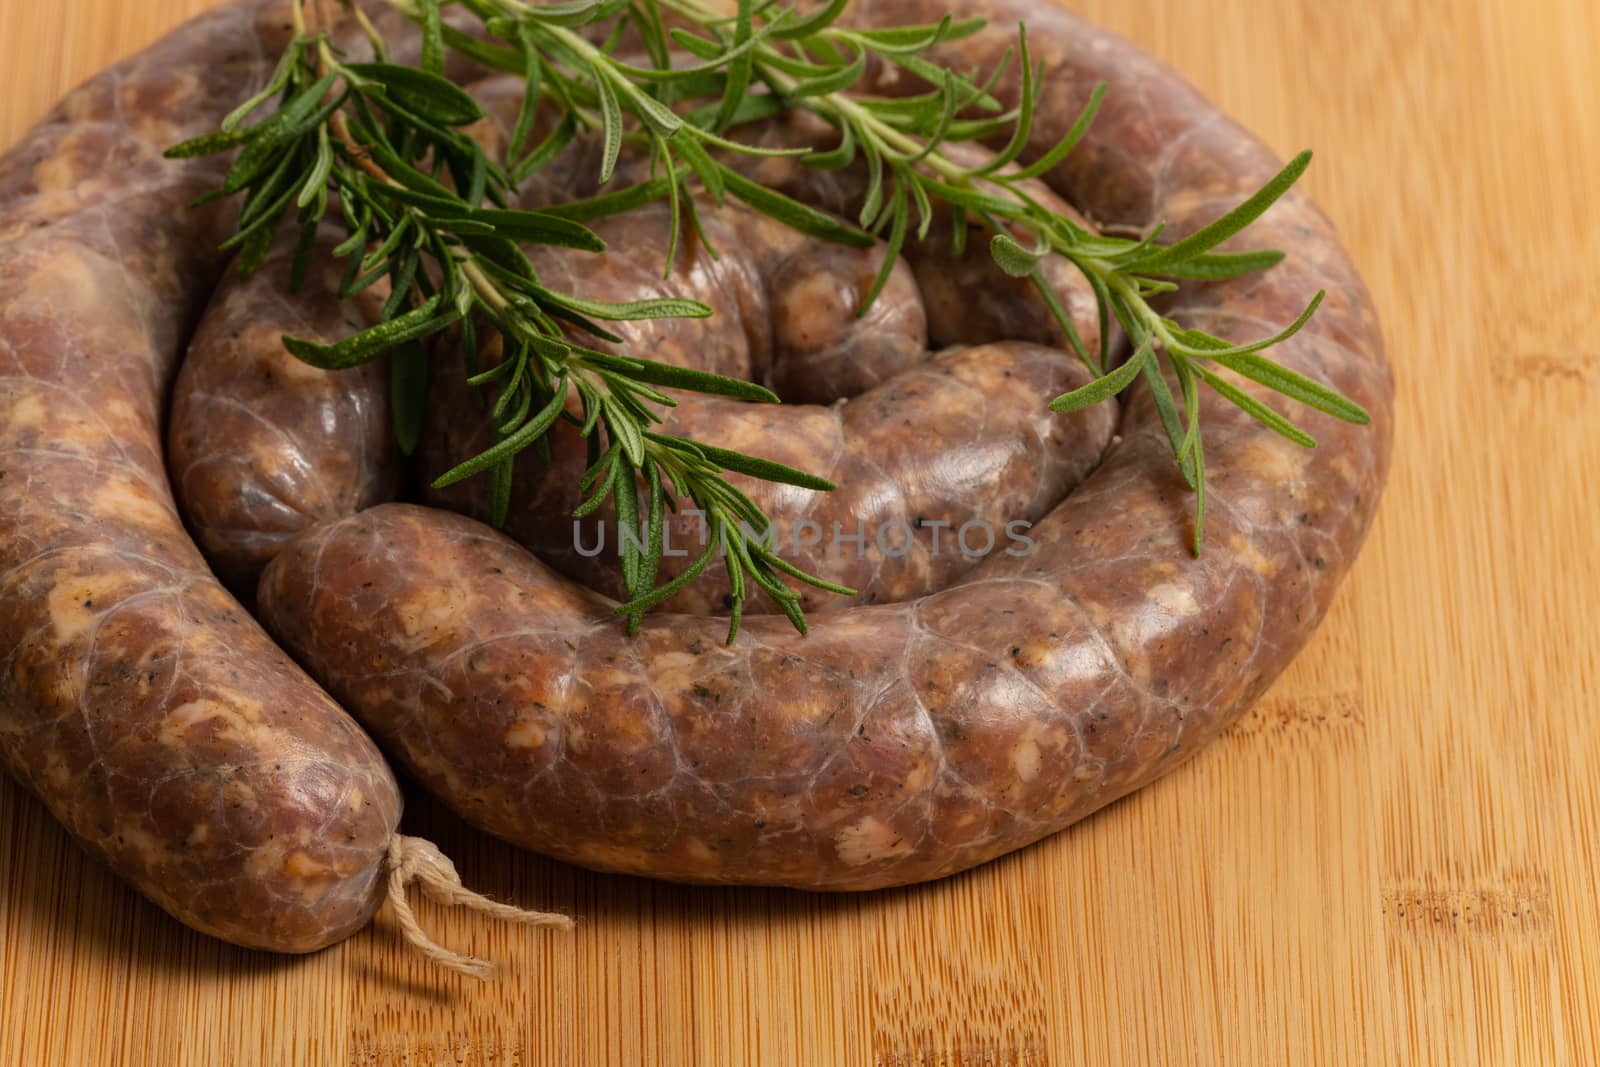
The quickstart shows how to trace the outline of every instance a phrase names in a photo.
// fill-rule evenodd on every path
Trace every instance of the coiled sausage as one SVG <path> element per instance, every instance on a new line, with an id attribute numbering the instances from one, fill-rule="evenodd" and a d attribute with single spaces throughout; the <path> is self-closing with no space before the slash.
<path id="1" fill-rule="evenodd" d="M 1285 249 L 1289 261 L 1265 274 L 1185 289 L 1165 311 L 1177 320 L 1238 338 L 1293 318 L 1320 287 L 1331 295 L 1310 327 L 1274 352 L 1279 361 L 1330 384 L 1372 412 L 1372 429 L 1317 421 L 1318 449 L 1290 444 L 1226 404 L 1204 401 L 1212 504 L 1204 556 L 1189 557 L 1189 502 L 1149 397 L 1130 399 L 1117 442 L 1094 474 L 1029 532 L 1037 547 L 1027 557 L 993 556 L 949 588 L 908 603 L 865 606 L 818 616 L 807 639 L 773 615 L 748 619 L 738 644 L 725 648 L 717 619 L 652 615 L 631 640 L 612 621 L 609 601 L 560 578 L 513 542 L 464 517 L 399 504 L 313 530 L 283 552 L 262 578 L 261 601 L 268 626 L 434 791 L 475 824 L 506 839 L 590 866 L 691 881 L 772 883 L 853 890 L 940 877 L 1030 843 L 1153 780 L 1195 752 L 1262 693 L 1313 631 L 1364 537 L 1388 469 L 1393 389 L 1371 300 L 1326 219 L 1301 195 L 1290 195 L 1259 221 L 1248 240 Z M 1063 134 L 1096 82 L 1108 82 L 1107 105 L 1081 148 L 1047 180 L 1097 221 L 1143 230 L 1164 217 L 1173 240 L 1250 194 L 1278 169 L 1270 153 L 1154 59 L 1067 13 L 1015 0 L 967 0 L 957 14 L 986 14 L 994 27 L 942 56 L 962 70 L 995 58 L 1023 19 L 1045 70 L 1037 132 L 1042 144 Z M 862 3 L 860 16 L 885 26 L 927 20 L 926 0 Z"/>

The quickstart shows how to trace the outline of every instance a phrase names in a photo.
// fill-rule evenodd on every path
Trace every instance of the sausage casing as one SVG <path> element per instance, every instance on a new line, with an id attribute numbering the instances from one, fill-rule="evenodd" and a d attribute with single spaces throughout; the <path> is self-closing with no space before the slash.
<path id="1" fill-rule="evenodd" d="M 396 783 L 372 742 L 263 632 L 214 577 L 184 531 L 169 491 L 161 451 L 161 406 L 184 336 L 219 268 L 216 246 L 228 230 L 222 210 L 194 211 L 187 205 L 221 179 L 215 161 L 165 162 L 163 148 L 214 127 L 244 85 L 260 84 L 288 27 L 283 5 L 254 2 L 219 7 L 75 91 L 0 164 L 0 652 L 0 759 L 92 853 L 179 920 L 237 944 L 302 952 L 339 940 L 366 922 L 382 898 L 380 870 L 401 806 Z M 112 181 L 97 177 L 111 159 L 121 164 Z"/>

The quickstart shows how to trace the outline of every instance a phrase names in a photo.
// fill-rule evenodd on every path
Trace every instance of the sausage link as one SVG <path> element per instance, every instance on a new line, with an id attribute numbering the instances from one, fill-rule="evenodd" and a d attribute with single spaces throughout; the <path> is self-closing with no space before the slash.
<path id="1" fill-rule="evenodd" d="M 1275 357 L 1338 388 L 1373 413 L 1372 429 L 1313 419 L 1321 444 L 1312 451 L 1289 444 L 1227 404 L 1204 402 L 1212 493 L 1204 556 L 1188 556 L 1190 504 L 1148 396 L 1131 400 L 1120 437 L 1097 472 L 1031 531 L 1037 547 L 1027 558 L 992 557 L 953 587 L 907 604 L 865 606 L 817 617 L 806 639 L 771 615 L 751 619 L 732 648 L 714 619 L 651 615 L 631 641 L 609 619 L 609 602 L 561 579 L 511 541 L 462 516 L 394 504 L 315 530 L 283 552 L 262 578 L 266 622 L 436 792 L 472 822 L 502 837 L 585 865 L 690 881 L 775 883 L 852 890 L 939 877 L 1030 843 L 1155 779 L 1199 749 L 1269 686 L 1319 622 L 1364 536 L 1385 478 L 1391 441 L 1392 385 L 1372 304 L 1326 220 L 1302 195 L 1280 202 L 1248 238 L 1286 249 L 1288 263 L 1262 275 L 1183 290 L 1169 314 L 1240 338 L 1293 317 L 1322 286 L 1332 294 L 1322 313 Z M 1018 0 L 966 0 L 957 13 L 987 15 L 994 27 L 942 57 L 964 70 L 1004 48 L 1009 27 L 1024 19 L 1044 70 L 1040 138 L 1059 136 L 1096 82 L 1108 82 L 1107 105 L 1080 152 L 1049 180 L 1099 221 L 1144 229 L 1165 216 L 1174 239 L 1254 190 L 1277 169 L 1271 154 L 1159 63 L 1068 13 Z M 938 15 L 926 0 L 859 4 L 873 24 L 902 24 Z"/>
<path id="2" fill-rule="evenodd" d="M 393 437 L 387 363 L 377 362 L 342 371 L 324 371 L 305 364 L 288 352 L 281 340 L 287 334 L 329 344 L 374 324 L 389 291 L 386 278 L 350 302 L 339 296 L 346 264 L 331 256 L 346 234 L 330 221 L 320 231 L 301 289 L 291 292 L 290 278 L 299 232 L 287 227 L 256 273 L 244 279 L 231 269 L 219 284 L 176 376 L 167 432 L 167 460 L 181 512 L 213 569 L 238 595 L 251 599 L 261 570 L 290 537 L 319 521 L 344 516 L 394 498 L 405 466 Z M 475 83 L 470 89 L 488 115 L 472 132 L 491 155 L 501 157 L 522 100 L 522 81 L 499 75 Z M 568 152 L 557 158 L 559 172 L 575 171 Z M 401 50 L 415 50 L 414 34 L 399 37 Z M 400 17 L 391 8 L 380 25 Z"/>
<path id="3" fill-rule="evenodd" d="M 290 355 L 281 340 L 285 333 L 329 344 L 376 322 L 383 294 L 369 290 L 356 302 L 340 299 L 341 265 L 330 254 L 343 235 L 329 223 L 320 234 L 305 287 L 297 294 L 288 293 L 289 266 L 298 245 L 298 231 L 285 231 L 255 276 L 241 280 L 233 271 L 225 276 L 176 376 L 167 440 L 167 454 L 174 490 L 188 525 L 215 572 L 234 589 L 252 592 L 261 569 L 291 537 L 319 521 L 345 516 L 395 497 L 401 462 L 392 434 L 386 364 L 371 363 L 344 371 L 322 371 Z"/>
<path id="4" fill-rule="evenodd" d="M 165 162 L 161 149 L 214 127 L 247 85 L 260 83 L 288 32 L 284 5 L 255 1 L 221 6 L 79 88 L 0 163 L 0 651 L 0 763 L 38 796 L 75 837 L 139 890 L 189 926 L 240 944 L 286 951 L 309 951 L 346 936 L 367 921 L 383 896 L 379 873 L 401 806 L 397 785 L 371 741 L 258 627 L 209 572 L 178 519 L 160 455 L 161 404 L 185 333 L 218 271 L 217 245 L 227 229 L 223 210 L 192 211 L 188 203 L 221 180 L 216 161 Z"/>
<path id="5" fill-rule="evenodd" d="M 692 235 L 680 245 L 671 278 L 662 277 L 670 242 L 670 209 L 661 203 L 597 223 L 596 230 L 616 250 L 600 255 L 537 247 L 528 252 L 547 285 L 592 297 L 625 302 L 659 296 L 663 291 L 704 302 L 717 311 L 711 319 L 656 319 L 612 324 L 620 344 L 585 336 L 582 341 L 625 354 L 732 376 L 761 379 L 791 395 L 825 401 L 853 394 L 927 358 L 923 308 L 909 271 L 897 262 L 879 299 L 863 317 L 856 314 L 883 263 L 884 250 L 846 248 L 804 235 L 738 205 L 718 208 L 707 202 L 699 206 L 710 249 Z M 578 536 L 569 516 L 582 499 L 574 493 L 586 463 L 584 443 L 570 427 L 559 426 L 551 436 L 552 463 L 535 465 L 532 455 L 520 463 L 509 529 L 577 580 L 620 594 L 613 565 L 619 528 L 609 504 Z M 760 453 L 784 463 L 809 449 L 809 455 L 839 453 L 844 425 L 836 413 L 801 405 L 749 416 L 748 406 L 675 391 L 676 408 L 669 411 L 666 432 L 693 433 L 696 423 L 744 419 L 744 428 L 718 425 L 719 441 L 735 436 L 761 438 Z M 435 394 L 442 400 L 425 455 L 434 476 L 490 445 L 479 400 L 462 387 L 459 361 L 436 379 Z M 481 518 L 490 515 L 486 480 L 477 479 L 435 495 L 434 499 Z M 725 590 L 714 581 L 684 592 L 672 605 L 684 611 L 722 608 Z M 704 536 L 680 507 L 674 526 L 680 544 Z M 610 530 L 612 552 L 600 558 L 579 549 Z M 741 477 L 737 483 L 756 492 L 760 504 L 770 504 L 767 486 Z M 786 500 L 791 509 L 804 512 L 809 492 Z M 689 561 L 668 558 L 664 572 L 670 575 Z"/>

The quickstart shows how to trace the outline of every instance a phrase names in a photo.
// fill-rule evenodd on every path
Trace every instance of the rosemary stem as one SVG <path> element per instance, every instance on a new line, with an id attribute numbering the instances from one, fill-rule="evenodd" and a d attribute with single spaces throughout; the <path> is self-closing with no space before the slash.
<path id="1" fill-rule="evenodd" d="M 892 148 L 903 162 L 923 154 L 924 144 L 888 124 L 843 92 L 833 92 L 802 100 L 801 106 L 837 123 L 849 122 L 870 133 L 882 144 Z M 763 79 L 781 95 L 787 96 L 799 82 L 784 72 L 775 63 L 782 58 L 770 45 L 763 45 L 752 51 L 752 58 Z M 691 0 L 662 0 L 662 5 L 705 28 L 722 20 L 722 16 Z M 923 161 L 943 178 L 953 182 L 964 181 L 966 171 L 944 158 L 942 153 L 936 151 L 923 157 Z"/>
<path id="2" fill-rule="evenodd" d="M 882 142 L 896 149 L 906 161 L 921 155 L 924 163 L 941 177 L 965 188 L 971 184 L 966 170 L 951 162 L 938 150 L 923 155 L 925 146 L 917 140 L 890 126 L 874 114 L 846 95 L 835 93 L 819 98 L 840 114 L 848 117 L 860 127 L 870 130 Z M 780 79 L 785 77 L 774 71 Z"/>
<path id="3" fill-rule="evenodd" d="M 463 274 L 471 283 L 476 293 L 495 315 L 504 321 L 508 320 L 513 310 L 510 303 L 498 286 L 468 253 L 459 257 L 459 266 Z"/>
<path id="4" fill-rule="evenodd" d="M 1126 306 L 1135 311 L 1143 326 L 1147 329 L 1158 344 L 1170 354 L 1175 350 L 1175 340 L 1171 335 L 1162 316 L 1154 310 L 1123 272 L 1117 270 L 1094 257 L 1077 255 L 1069 257 L 1082 269 L 1093 271 L 1106 285 L 1111 292 L 1122 299 Z"/>
<path id="5" fill-rule="evenodd" d="M 373 49 L 375 58 L 380 61 L 387 61 L 387 48 L 382 36 L 360 5 L 352 0 L 341 0 L 344 7 L 352 13 Z"/>

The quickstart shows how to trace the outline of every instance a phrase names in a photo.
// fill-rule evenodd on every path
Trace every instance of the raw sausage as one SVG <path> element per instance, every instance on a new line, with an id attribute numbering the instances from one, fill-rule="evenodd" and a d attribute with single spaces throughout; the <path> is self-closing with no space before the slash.
<path id="1" fill-rule="evenodd" d="M 622 302 L 672 292 L 721 309 L 713 320 L 657 320 L 619 324 L 620 346 L 579 335 L 581 341 L 619 352 L 763 381 L 793 403 L 777 409 L 679 393 L 662 430 L 755 454 L 829 478 L 840 486 L 826 495 L 735 475 L 730 479 L 774 520 L 773 538 L 790 562 L 818 576 L 859 590 L 853 601 L 795 583 L 806 611 L 906 599 L 942 588 L 992 550 L 1013 548 L 1012 540 L 1083 478 L 1098 461 L 1115 425 L 1115 403 L 1069 417 L 1053 415 L 1037 401 L 1087 383 L 1084 366 L 1059 349 L 981 344 L 994 335 L 1062 340 L 1042 298 L 997 269 L 987 254 L 952 256 L 947 214 L 927 241 L 914 246 L 919 275 L 977 287 L 956 300 L 937 282 L 937 313 L 901 260 L 865 316 L 856 315 L 883 262 L 883 246 L 864 251 L 810 238 L 741 206 L 701 204 L 701 218 L 717 256 L 690 239 L 680 247 L 671 278 L 661 279 L 670 233 L 668 206 L 658 203 L 595 226 L 615 251 L 600 256 L 550 248 L 528 250 L 539 274 L 560 288 Z M 608 595 L 623 596 L 617 557 L 621 534 L 610 504 L 585 521 L 572 520 L 587 452 L 575 428 L 562 424 L 550 434 L 551 462 L 542 464 L 531 454 L 519 461 L 507 530 L 562 573 Z M 463 389 L 460 365 L 446 365 L 435 384 L 436 410 L 426 464 L 430 478 L 490 446 L 480 400 Z M 837 213 L 858 210 L 849 198 L 865 195 L 866 173 L 813 171 L 786 160 L 752 157 L 762 180 Z M 708 528 L 688 499 L 678 500 L 660 580 L 681 574 L 707 543 Z M 1057 261 L 1051 278 L 1087 347 L 1099 346 L 1092 292 L 1069 266 Z M 706 615 L 729 607 L 731 590 L 725 571 L 715 567 L 661 608 Z M 433 502 L 481 518 L 491 515 L 487 482 L 477 479 L 432 495 Z M 799 123 L 755 131 L 767 145 L 827 144 Z M 939 322 L 946 343 L 981 345 L 925 365 L 930 317 Z M 968 524 L 985 532 L 980 553 L 959 551 L 954 538 Z M 1042 186 L 1029 191 L 1049 206 L 1070 210 Z M 759 591 L 745 611 L 776 609 Z M 807 406 L 854 397 L 855 401 L 830 409 Z M 907 424 L 927 428 L 920 441 L 904 432 Z M 968 148 L 968 163 L 987 153 Z"/>
<path id="2" fill-rule="evenodd" d="M 393 437 L 386 363 L 377 362 L 342 371 L 323 371 L 299 361 L 286 350 L 281 339 L 286 334 L 329 344 L 376 323 L 388 287 L 376 287 L 347 302 L 338 295 L 345 264 L 330 253 L 345 238 L 338 225 L 324 223 L 302 291 L 290 294 L 288 280 L 299 231 L 287 227 L 255 276 L 243 280 L 232 270 L 224 277 L 177 374 L 167 436 L 167 456 L 173 486 L 186 521 L 215 572 L 235 591 L 251 595 L 261 569 L 291 537 L 321 520 L 341 517 L 394 498 L 401 475 L 400 456 Z"/>
<path id="3" fill-rule="evenodd" d="M 1201 748 L 1264 691 L 1313 631 L 1363 540 L 1386 476 L 1392 433 L 1392 383 L 1372 302 L 1325 217 L 1300 194 L 1280 202 L 1247 236 L 1247 243 L 1284 248 L 1289 260 L 1266 274 L 1186 289 L 1164 310 L 1177 320 L 1245 339 L 1293 318 L 1320 287 L 1331 295 L 1308 329 L 1275 351 L 1276 358 L 1335 387 L 1373 413 L 1370 429 L 1311 419 L 1321 446 L 1301 450 L 1222 402 L 1203 402 L 1212 493 L 1205 554 L 1190 558 L 1190 504 L 1148 396 L 1135 394 L 1100 469 L 1032 529 L 1032 555 L 991 557 L 952 587 L 908 603 L 864 606 L 817 616 L 806 639 L 775 615 L 749 619 L 737 644 L 726 648 L 718 619 L 651 615 L 632 640 L 613 621 L 610 601 L 560 578 L 519 546 L 466 517 L 393 504 L 311 531 L 285 550 L 263 576 L 261 602 L 266 623 L 429 787 L 472 822 L 497 836 L 588 866 L 690 881 L 776 883 L 826 889 L 861 889 L 941 877 L 1038 840 L 1162 775 Z M 993 27 L 953 52 L 962 70 L 999 54 L 1016 22 L 1027 20 L 1046 89 L 1037 130 L 1042 142 L 1063 134 L 1096 81 L 1108 82 L 1107 105 L 1081 148 L 1047 180 L 1097 222 L 1142 230 L 1165 218 L 1173 240 L 1255 191 L 1278 167 L 1268 151 L 1152 58 L 1067 13 L 1018 0 L 966 0 L 956 13 L 988 15 Z M 854 9 L 873 24 L 906 24 L 938 15 L 924 0 L 863 3 Z"/>
<path id="4" fill-rule="evenodd" d="M 230 268 L 217 287 L 175 380 L 167 434 L 168 465 L 181 512 L 212 568 L 240 596 L 251 599 L 260 571 L 290 537 L 319 521 L 347 515 L 396 497 L 404 468 L 392 429 L 387 362 L 377 362 L 342 371 L 323 371 L 297 360 L 281 343 L 285 334 L 329 344 L 374 324 L 389 293 L 387 278 L 348 301 L 339 293 L 347 262 L 331 255 L 346 236 L 339 224 L 324 222 L 300 290 L 291 292 L 290 271 L 298 241 L 298 229 L 286 227 L 257 272 L 246 279 Z M 488 115 L 470 131 L 492 155 L 501 156 L 521 100 L 521 80 L 499 75 L 476 83 L 471 90 Z M 567 151 L 549 169 L 576 172 Z"/>
<path id="5" fill-rule="evenodd" d="M 598 256 L 553 249 L 528 250 L 546 283 L 595 298 L 626 301 L 670 293 L 701 300 L 719 311 L 710 320 L 674 319 L 616 323 L 621 345 L 580 335 L 590 345 L 729 375 L 764 379 L 782 393 L 824 401 L 851 396 L 891 377 L 900 387 L 835 409 L 812 405 L 757 406 L 679 392 L 662 430 L 695 437 L 709 430 L 725 447 L 744 448 L 779 462 L 826 461 L 816 474 L 847 479 L 850 497 L 878 494 L 902 473 L 914 456 L 881 455 L 857 414 L 874 405 L 899 404 L 905 417 L 971 404 L 981 395 L 982 355 L 956 356 L 912 380 L 894 377 L 928 360 L 922 304 L 909 272 L 897 262 L 882 295 L 864 317 L 856 314 L 883 262 L 884 248 L 852 249 L 809 238 L 742 207 L 701 205 L 702 223 L 718 252 L 714 257 L 693 239 L 681 247 L 670 280 L 660 277 L 668 248 L 669 222 L 666 205 L 653 205 L 595 227 L 618 251 Z M 542 465 L 531 452 L 519 462 L 508 529 L 567 575 L 618 595 L 616 515 L 609 505 L 579 528 L 570 517 L 582 498 L 577 485 L 586 463 L 584 443 L 574 428 L 561 424 L 551 434 L 552 461 Z M 1036 492 L 1069 464 L 1045 463 L 1066 446 L 1068 434 L 1051 432 L 1052 419 L 1019 414 L 971 435 L 963 419 L 946 419 L 950 436 L 1005 440 L 966 468 L 971 481 L 994 485 L 998 497 Z M 490 444 L 479 400 L 463 387 L 460 363 L 444 367 L 435 384 L 437 407 L 426 449 L 428 473 L 435 476 Z M 866 552 L 829 555 L 823 567 L 815 564 L 832 538 L 820 539 L 794 561 L 836 581 L 882 578 L 862 594 L 884 599 L 898 580 L 928 578 L 930 561 L 923 550 L 890 559 L 869 544 Z M 734 476 L 734 482 L 783 525 L 778 540 L 792 539 L 791 517 L 831 532 L 832 515 L 815 513 L 844 499 Z M 903 519 L 939 520 L 945 508 L 932 472 L 923 469 L 922 485 L 881 500 L 885 512 L 909 509 Z M 1048 356 L 992 360 L 992 380 L 1025 392 L 1023 381 L 1005 383 L 998 366 L 1014 366 L 1039 389 L 1061 383 L 1071 371 Z M 486 518 L 490 501 L 483 478 L 434 494 L 437 502 Z M 700 612 L 724 608 L 725 582 L 713 576 L 684 590 L 670 606 Z M 706 536 L 684 499 L 673 522 L 672 539 L 680 549 Z M 682 555 L 664 559 L 664 581 L 688 564 Z"/>
<path id="6" fill-rule="evenodd" d="M 213 128 L 246 86 L 260 83 L 289 31 L 285 5 L 255 1 L 218 8 L 76 90 L 0 164 L 0 651 L 0 763 L 35 793 L 80 841 L 142 892 L 188 925 L 238 944 L 302 952 L 335 942 L 366 923 L 382 898 L 382 866 L 402 806 L 396 784 L 380 754 L 360 728 L 282 653 L 214 578 L 180 524 L 165 475 L 160 438 L 161 405 L 183 338 L 220 266 L 215 249 L 229 222 L 222 210 L 190 211 L 189 202 L 221 181 L 217 161 L 170 163 L 160 157 L 165 147 Z"/>

